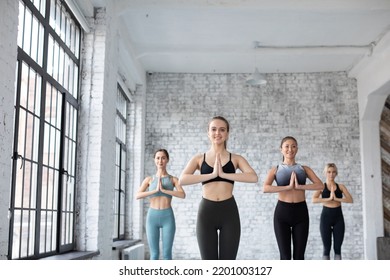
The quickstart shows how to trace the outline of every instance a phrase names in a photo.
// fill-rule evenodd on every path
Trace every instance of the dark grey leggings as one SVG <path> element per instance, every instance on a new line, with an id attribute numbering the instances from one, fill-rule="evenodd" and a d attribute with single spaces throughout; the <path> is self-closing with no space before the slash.
<path id="1" fill-rule="evenodd" d="M 293 249 L 293 260 L 303 260 L 307 243 L 309 230 L 309 216 L 306 202 L 305 201 L 297 203 L 289 203 L 278 201 L 275 209 L 274 218 L 274 229 L 280 253 L 280 260 L 291 260 L 291 239 L 292 237 Z"/>
<path id="2" fill-rule="evenodd" d="M 222 201 L 212 201 L 202 198 L 199 206 L 196 231 L 197 233 L 197 238 L 202 260 L 232 260 L 236 259 L 240 238 L 240 220 L 237 205 L 233 196 L 232 198 Z"/>
<path id="3" fill-rule="evenodd" d="M 337 255 L 341 255 L 341 247 L 343 242 L 345 229 L 345 225 L 341 205 L 340 207 L 332 208 L 326 207 L 324 206 L 321 214 L 320 221 L 320 231 L 323 243 L 324 248 L 323 249 L 323 256 L 329 256 L 331 248 L 332 240 L 332 236 L 333 234 L 334 248 L 334 253 Z"/>

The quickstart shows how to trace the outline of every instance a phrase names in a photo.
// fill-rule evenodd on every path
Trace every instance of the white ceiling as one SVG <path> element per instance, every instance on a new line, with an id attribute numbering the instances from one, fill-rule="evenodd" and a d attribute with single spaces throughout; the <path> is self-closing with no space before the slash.
<path id="1" fill-rule="evenodd" d="M 147 72 L 219 73 L 251 73 L 257 66 L 260 72 L 272 73 L 312 72 L 335 71 L 348 71 L 365 56 L 369 56 L 375 46 L 390 29 L 390 0 L 229 0 L 114 0 L 111 7 L 120 18 L 120 24 L 126 33 L 124 43 L 129 45 L 133 55 Z M 89 0 L 96 6 L 104 6 L 110 0 Z M 255 42 L 260 46 L 255 49 Z"/>

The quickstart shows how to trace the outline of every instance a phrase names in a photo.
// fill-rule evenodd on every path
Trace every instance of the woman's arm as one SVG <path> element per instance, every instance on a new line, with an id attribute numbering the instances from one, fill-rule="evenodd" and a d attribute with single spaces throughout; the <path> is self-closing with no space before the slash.
<path id="1" fill-rule="evenodd" d="M 160 191 L 169 195 L 184 199 L 186 195 L 182 187 L 179 183 L 179 179 L 176 177 L 172 176 L 171 179 L 172 182 L 176 190 L 168 190 L 163 188 L 161 182 L 161 178 L 160 180 L 159 187 Z"/>
<path id="2" fill-rule="evenodd" d="M 272 167 L 269 171 L 265 179 L 263 186 L 263 192 L 266 193 L 274 193 L 286 191 L 291 190 L 293 187 L 295 177 L 291 175 L 290 184 L 286 186 L 282 186 L 272 185 L 275 179 L 275 176 L 277 167 Z"/>
<path id="3" fill-rule="evenodd" d="M 322 190 L 323 188 L 323 184 L 319 177 L 317 176 L 311 168 L 307 166 L 303 166 L 303 167 L 305 170 L 307 177 L 312 183 L 312 184 L 299 185 L 297 181 L 295 187 L 295 188 L 301 190 Z"/>
<path id="4" fill-rule="evenodd" d="M 148 188 L 152 179 L 150 176 L 144 179 L 136 195 L 136 199 L 141 199 L 156 193 L 158 192 L 158 188 L 152 191 L 146 191 Z"/>
<path id="5" fill-rule="evenodd" d="M 203 157 L 202 153 L 197 155 L 195 156 L 190 160 L 180 176 L 179 183 L 181 185 L 191 185 L 196 184 L 215 178 L 218 171 L 214 167 L 214 172 L 210 174 L 195 174 L 194 175 L 195 171 L 200 170 L 200 163 Z"/>
<path id="6" fill-rule="evenodd" d="M 254 183 L 258 182 L 258 177 L 255 171 L 250 165 L 245 158 L 239 155 L 231 155 L 237 159 L 237 168 L 242 172 L 236 173 L 224 173 L 222 167 L 220 163 L 218 168 L 219 170 L 218 175 L 222 178 L 234 181 L 241 182 L 250 183 Z M 218 160 L 219 164 L 220 162 L 220 157 Z"/>
<path id="7" fill-rule="evenodd" d="M 339 183 L 339 187 L 343 194 L 343 197 L 341 198 L 334 197 L 334 200 L 340 202 L 349 203 L 353 203 L 353 199 L 351 195 L 345 186 L 346 185 L 340 184 Z"/>
<path id="8" fill-rule="evenodd" d="M 315 191 L 312 197 L 312 202 L 315 203 L 323 203 L 328 202 L 333 200 L 333 195 L 331 194 L 329 198 L 323 198 L 321 197 L 322 191 L 323 190 L 318 190 L 316 191 Z"/>

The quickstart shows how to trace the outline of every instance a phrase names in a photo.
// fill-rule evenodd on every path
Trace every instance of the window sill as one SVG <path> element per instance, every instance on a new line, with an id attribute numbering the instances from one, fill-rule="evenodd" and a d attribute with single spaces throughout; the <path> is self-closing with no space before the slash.
<path id="1" fill-rule="evenodd" d="M 124 240 L 114 241 L 113 244 L 112 249 L 115 250 L 122 250 L 122 249 L 130 247 L 141 242 L 141 240 L 139 239 L 135 240 Z"/>
<path id="2" fill-rule="evenodd" d="M 86 260 L 91 259 L 95 256 L 99 255 L 101 253 L 98 251 L 73 251 L 71 252 L 58 255 L 51 256 L 39 259 L 42 260 Z"/>

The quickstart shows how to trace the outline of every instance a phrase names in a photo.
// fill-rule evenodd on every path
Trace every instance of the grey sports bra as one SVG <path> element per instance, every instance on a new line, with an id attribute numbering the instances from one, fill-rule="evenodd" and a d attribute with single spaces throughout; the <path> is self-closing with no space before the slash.
<path id="1" fill-rule="evenodd" d="M 298 164 L 290 165 L 285 164 L 281 164 L 277 166 L 277 170 L 275 176 L 275 180 L 278 186 L 286 186 L 290 184 L 290 181 L 291 175 L 293 171 L 295 172 L 297 176 L 298 182 L 300 185 L 305 185 L 307 176 L 305 171 L 302 165 Z"/>

